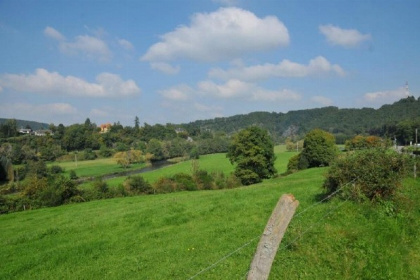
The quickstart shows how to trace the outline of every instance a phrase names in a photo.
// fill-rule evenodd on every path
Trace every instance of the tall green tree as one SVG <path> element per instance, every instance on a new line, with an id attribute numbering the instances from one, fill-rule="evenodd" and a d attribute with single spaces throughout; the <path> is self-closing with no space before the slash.
<path id="1" fill-rule="evenodd" d="M 247 128 L 234 135 L 231 143 L 228 148 L 227 156 L 232 164 L 236 164 L 235 174 L 241 181 L 243 185 L 248 185 L 260 182 L 264 179 L 269 178 L 278 173 L 274 166 L 275 158 L 273 142 L 267 132 L 268 131 L 255 126 Z"/>
<path id="2" fill-rule="evenodd" d="M 135 116 L 134 125 L 134 127 L 137 131 L 138 129 L 139 131 L 140 123 L 138 116 Z"/>
<path id="3" fill-rule="evenodd" d="M 300 164 L 299 169 L 312 168 L 310 167 L 329 166 L 336 157 L 338 152 L 335 141 L 335 137 L 330 133 L 327 132 L 320 129 L 314 129 L 308 133 L 305 137 L 304 141 L 303 150 L 300 155 Z"/>

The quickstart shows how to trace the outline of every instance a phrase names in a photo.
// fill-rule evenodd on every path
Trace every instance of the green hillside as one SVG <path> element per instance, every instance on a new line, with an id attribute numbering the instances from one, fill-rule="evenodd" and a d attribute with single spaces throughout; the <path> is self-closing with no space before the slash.
<path id="1" fill-rule="evenodd" d="M 416 100 L 414 97 L 409 97 L 389 105 L 385 105 L 378 109 L 369 108 L 353 109 L 340 109 L 336 107 L 329 107 L 292 111 L 286 113 L 264 112 L 255 112 L 244 115 L 236 115 L 231 117 L 219 118 L 208 120 L 200 120 L 183 125 L 189 130 L 193 130 L 194 128 L 207 129 L 229 133 L 234 133 L 234 132 L 252 125 L 257 125 L 265 128 L 269 130 L 274 138 L 293 135 L 303 135 L 313 129 L 318 128 L 334 133 L 337 136 L 353 136 L 360 133 L 377 134 L 381 136 L 395 131 L 387 131 L 387 126 L 394 125 L 404 120 L 413 120 L 420 117 L 420 98 Z"/>
<path id="2" fill-rule="evenodd" d="M 288 229 L 273 265 L 271 279 L 420 279 L 420 242 L 418 238 L 420 225 L 420 180 L 408 179 L 404 181 L 404 190 L 399 196 L 399 212 L 390 216 L 390 205 L 358 204 L 337 199 L 322 203 L 322 184 L 327 168 L 317 168 L 265 181 L 253 186 L 227 190 L 189 192 L 110 199 L 9 214 L 0 216 L 0 261 L 1 265 L 0 279 L 192 279 L 245 279 L 250 264 L 260 236 L 277 201 L 283 193 L 292 193 L 301 203 Z M 288 153 L 279 154 L 277 166 L 284 166 Z"/>
<path id="3" fill-rule="evenodd" d="M 33 121 L 23 120 L 16 120 L 17 127 L 18 129 L 22 128 L 26 128 L 28 126 L 33 130 L 47 129 L 50 126 L 46 123 L 42 123 Z M 0 119 L 0 125 L 7 122 L 8 120 L 9 119 L 1 118 Z"/>

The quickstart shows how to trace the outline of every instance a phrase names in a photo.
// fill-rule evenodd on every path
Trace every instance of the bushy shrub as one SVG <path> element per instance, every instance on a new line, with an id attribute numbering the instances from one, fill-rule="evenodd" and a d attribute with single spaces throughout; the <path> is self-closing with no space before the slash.
<path id="1" fill-rule="evenodd" d="M 160 178 L 157 182 L 154 183 L 154 189 L 156 192 L 157 193 L 168 193 L 176 191 L 176 184 L 171 178 L 167 178 L 163 177 L 164 178 Z"/>
<path id="2" fill-rule="evenodd" d="M 176 185 L 177 190 L 183 190 L 192 191 L 197 190 L 197 186 L 192 176 L 184 173 L 177 173 L 179 174 L 175 174 L 172 178 Z"/>
<path id="3" fill-rule="evenodd" d="M 235 177 L 236 175 L 239 179 L 240 178 L 242 184 L 247 185 L 249 185 L 261 182 L 262 180 L 258 175 L 258 174 L 248 169 L 241 169 L 243 170 L 239 170 L 235 171 Z"/>
<path id="4" fill-rule="evenodd" d="M 323 187 L 330 193 L 342 188 L 342 196 L 356 201 L 371 200 L 391 199 L 401 186 L 402 179 L 405 174 L 407 165 L 407 160 L 404 156 L 393 151 L 382 149 L 370 149 L 351 153 L 342 156 L 332 165 L 327 175 Z"/>
<path id="5" fill-rule="evenodd" d="M 84 159 L 87 160 L 95 160 L 97 157 L 96 153 L 90 148 L 88 148 L 84 150 Z"/>
<path id="6" fill-rule="evenodd" d="M 241 180 L 233 174 L 231 174 L 227 176 L 222 172 L 212 172 L 211 175 L 214 181 L 214 187 L 218 189 L 220 189 L 235 188 L 241 186 Z"/>
<path id="7" fill-rule="evenodd" d="M 92 188 L 96 194 L 97 198 L 107 198 L 109 197 L 108 193 L 109 191 L 109 187 L 107 183 L 101 178 L 99 177 L 94 180 L 92 184 Z"/>
<path id="8" fill-rule="evenodd" d="M 287 167 L 287 171 L 290 172 L 294 172 L 298 170 L 299 170 L 299 164 L 300 154 L 297 154 L 290 158 Z"/>
<path id="9" fill-rule="evenodd" d="M 43 206 L 57 206 L 68 202 L 74 196 L 80 194 L 76 187 L 75 183 L 68 179 L 63 176 L 55 176 L 48 179 L 44 177 L 45 178 L 39 178 L 34 175 L 27 179 L 26 185 L 22 193 L 23 197 L 27 198 L 31 206 L 31 208 L 35 208 Z"/>
<path id="10" fill-rule="evenodd" d="M 48 175 L 48 170 L 46 165 L 44 161 L 40 160 L 38 161 L 29 161 L 27 165 L 25 166 L 26 170 L 25 171 L 26 175 L 31 176 L 36 176 L 39 178 L 47 177 Z"/>
<path id="11" fill-rule="evenodd" d="M 59 174 L 64 172 L 64 170 L 61 166 L 57 165 L 54 165 L 50 167 L 50 173 L 53 174 Z"/>
<path id="12" fill-rule="evenodd" d="M 70 179 L 73 180 L 77 180 L 78 178 L 77 174 L 76 174 L 75 170 L 70 170 L 69 175 Z"/>
<path id="13" fill-rule="evenodd" d="M 199 159 L 199 151 L 197 147 L 195 146 L 190 150 L 189 157 L 191 159 Z"/>
<path id="14" fill-rule="evenodd" d="M 358 135 L 353 138 L 345 142 L 345 149 L 348 150 L 358 150 L 363 149 L 374 148 L 385 147 L 385 141 L 383 141 L 380 137 L 374 136 L 366 136 Z"/>
<path id="15" fill-rule="evenodd" d="M 125 180 L 123 184 L 124 188 L 128 193 L 133 194 L 148 194 L 153 193 L 153 189 L 151 185 L 146 181 L 144 179 L 142 176 L 130 176 Z"/>
<path id="16" fill-rule="evenodd" d="M 10 210 L 10 204 L 9 200 L 5 197 L 1 195 L 0 196 L 0 214 L 4 214 L 9 212 Z"/>
<path id="17" fill-rule="evenodd" d="M 198 189 L 203 190 L 209 190 L 214 189 L 216 188 L 212 177 L 207 171 L 203 170 L 199 170 L 193 174 L 193 177 Z"/>
<path id="18" fill-rule="evenodd" d="M 104 145 L 102 147 L 101 145 L 99 152 L 100 156 L 107 158 L 112 156 L 113 152 L 112 149 L 109 148 Z"/>

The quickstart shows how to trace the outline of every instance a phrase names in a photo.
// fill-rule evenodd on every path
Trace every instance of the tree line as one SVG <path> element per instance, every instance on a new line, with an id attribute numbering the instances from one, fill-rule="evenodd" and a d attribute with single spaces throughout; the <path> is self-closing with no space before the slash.
<path id="1" fill-rule="evenodd" d="M 255 112 L 248 114 L 217 118 L 209 120 L 199 120 L 185 125 L 186 128 L 202 128 L 209 129 L 213 131 L 222 131 L 227 134 L 233 134 L 249 126 L 254 125 L 261 127 L 268 130 L 275 143 L 283 142 L 288 138 L 294 138 L 303 139 L 306 134 L 312 130 L 317 128 L 322 129 L 334 135 L 338 144 L 342 144 L 356 135 L 362 134 L 367 135 L 373 135 L 388 139 L 392 139 L 396 138 L 398 144 L 402 145 L 406 145 L 414 141 L 414 128 L 420 128 L 420 97 L 417 99 L 411 96 L 400 100 L 390 105 L 384 105 L 378 109 L 369 108 L 353 109 L 341 109 L 332 106 L 328 107 L 304 110 L 290 111 L 286 113 L 264 112 Z"/>

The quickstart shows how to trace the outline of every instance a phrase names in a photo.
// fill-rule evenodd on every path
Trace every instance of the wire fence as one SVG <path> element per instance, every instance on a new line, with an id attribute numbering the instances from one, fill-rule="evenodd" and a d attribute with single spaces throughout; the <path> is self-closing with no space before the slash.
<path id="1" fill-rule="evenodd" d="M 251 244 L 256 240 L 259 240 L 262 236 L 262 234 L 254 237 L 244 244 L 227 254 L 222 257 L 216 261 L 187 279 L 189 280 L 193 279 L 218 265 L 236 253 L 240 251 L 245 248 Z M 280 247 L 279 250 L 284 250 L 288 248 L 294 244 L 300 239 L 317 225 L 322 222 L 325 218 L 343 206 L 348 200 L 347 198 L 346 200 L 339 204 L 335 207 L 326 212 L 321 218 L 314 222 L 310 224 L 308 228 L 291 241 L 285 245 Z M 347 186 L 354 183 L 354 180 L 346 184 L 345 184 L 330 194 L 325 197 L 321 200 L 316 202 L 305 208 L 305 209 L 294 215 L 293 220 L 294 221 L 305 213 L 312 209 L 318 205 L 332 198 L 336 195 Z M 248 269 L 244 276 L 245 279 L 249 272 Z"/>

